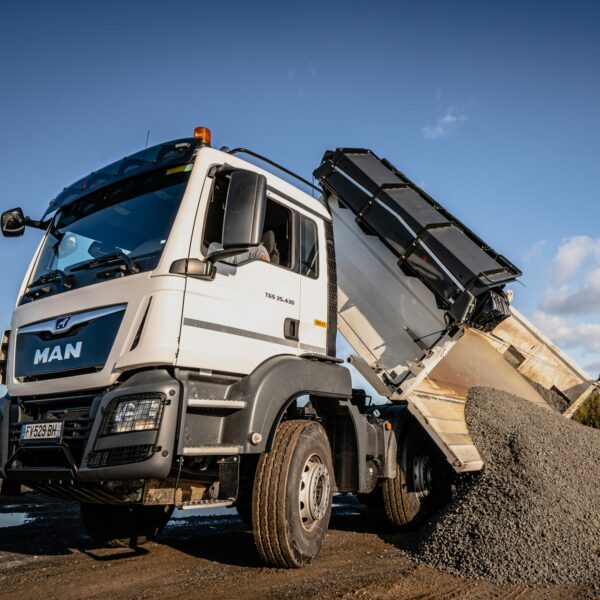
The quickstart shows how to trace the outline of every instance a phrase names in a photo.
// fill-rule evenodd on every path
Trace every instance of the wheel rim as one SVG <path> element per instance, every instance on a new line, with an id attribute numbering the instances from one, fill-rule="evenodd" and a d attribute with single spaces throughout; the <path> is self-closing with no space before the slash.
<path id="1" fill-rule="evenodd" d="M 326 515 L 330 501 L 330 493 L 331 489 L 330 480 L 330 475 L 327 467 L 318 455 L 314 454 L 308 458 L 303 467 L 300 481 L 299 498 L 299 509 L 301 521 L 304 528 L 309 531 L 313 529 L 318 522 Z"/>
<path id="2" fill-rule="evenodd" d="M 429 455 L 425 453 L 418 453 L 414 455 L 413 466 L 413 473 L 414 491 L 420 496 L 426 496 L 431 492 L 433 478 L 431 460 Z"/>

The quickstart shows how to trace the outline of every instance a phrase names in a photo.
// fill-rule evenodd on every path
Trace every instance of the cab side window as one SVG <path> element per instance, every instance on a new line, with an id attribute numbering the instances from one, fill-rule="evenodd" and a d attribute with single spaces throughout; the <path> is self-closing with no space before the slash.
<path id="1" fill-rule="evenodd" d="M 317 226 L 314 221 L 302 215 L 301 214 L 300 219 L 300 273 L 308 277 L 315 279 L 319 277 L 319 256 Z"/>
<path id="2" fill-rule="evenodd" d="M 265 224 L 263 232 L 262 243 L 269 255 L 271 263 L 287 268 L 292 268 L 292 247 L 293 230 L 292 211 L 268 197 L 265 220 Z"/>
<path id="3" fill-rule="evenodd" d="M 262 238 L 260 247 L 225 261 L 235 264 L 240 264 L 253 259 L 260 259 L 290 269 L 293 265 L 293 220 L 292 211 L 268 197 Z M 221 245 L 222 241 L 225 206 L 229 181 L 229 176 L 216 176 L 212 194 L 208 206 L 203 239 L 203 250 L 205 254 Z"/>

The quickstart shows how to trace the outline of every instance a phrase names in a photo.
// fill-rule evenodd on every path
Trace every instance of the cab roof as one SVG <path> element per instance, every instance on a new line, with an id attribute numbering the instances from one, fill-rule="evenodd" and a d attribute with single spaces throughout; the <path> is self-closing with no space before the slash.
<path id="1" fill-rule="evenodd" d="M 121 159 L 90 173 L 65 188 L 50 203 L 44 215 L 43 220 L 51 213 L 76 201 L 90 192 L 136 175 L 163 167 L 171 167 L 189 163 L 193 160 L 196 150 L 201 148 L 208 151 L 226 155 L 226 162 L 241 168 L 249 167 L 266 175 L 273 184 L 273 192 L 291 196 L 299 203 L 328 220 L 331 218 L 329 211 L 324 202 L 315 198 L 273 173 L 235 155 L 243 152 L 251 155 L 303 181 L 300 177 L 270 160 L 245 149 L 238 149 L 230 152 L 217 150 L 205 145 L 201 139 L 193 138 L 182 138 L 155 145 Z"/>

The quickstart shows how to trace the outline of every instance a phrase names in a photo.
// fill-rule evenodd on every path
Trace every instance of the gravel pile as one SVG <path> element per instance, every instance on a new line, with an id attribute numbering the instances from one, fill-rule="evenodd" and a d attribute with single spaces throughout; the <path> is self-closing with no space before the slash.
<path id="1" fill-rule="evenodd" d="M 499 583 L 560 584 L 578 583 L 600 590 L 600 431 L 588 428 L 512 395 L 487 388 L 470 389 L 466 410 L 466 417 L 470 432 L 486 463 L 484 471 L 472 477 L 456 498 L 433 522 L 424 533 L 418 552 L 420 559 L 436 567 L 467 577 L 483 577 Z"/>
<path id="2" fill-rule="evenodd" d="M 567 398 L 566 398 L 559 393 L 551 389 L 549 389 L 534 381 L 526 378 L 528 382 L 549 405 L 553 409 L 561 413 L 564 413 L 570 404 Z"/>

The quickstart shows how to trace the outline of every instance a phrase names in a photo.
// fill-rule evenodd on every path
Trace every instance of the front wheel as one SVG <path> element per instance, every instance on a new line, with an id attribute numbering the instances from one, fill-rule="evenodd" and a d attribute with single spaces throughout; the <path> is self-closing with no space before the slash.
<path id="1" fill-rule="evenodd" d="M 162 531 L 173 513 L 174 506 L 118 505 L 81 503 L 80 508 L 82 524 L 87 534 L 97 543 L 102 546 L 115 547 L 135 547 L 151 540 Z"/>
<path id="2" fill-rule="evenodd" d="M 288 568 L 298 568 L 309 564 L 317 555 L 322 545 L 329 523 L 332 502 L 333 474 L 331 451 L 326 433 L 321 425 L 315 422 L 292 420 L 281 424 L 276 434 L 271 451 L 262 455 L 259 460 L 253 494 L 253 511 L 252 520 L 255 543 L 260 556 L 265 563 L 274 566 Z"/>

